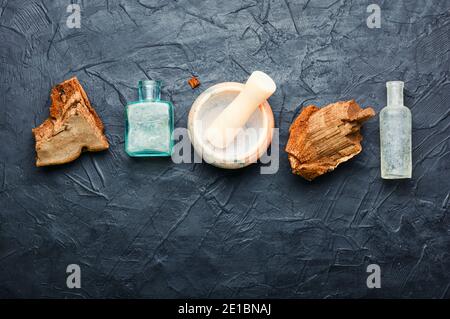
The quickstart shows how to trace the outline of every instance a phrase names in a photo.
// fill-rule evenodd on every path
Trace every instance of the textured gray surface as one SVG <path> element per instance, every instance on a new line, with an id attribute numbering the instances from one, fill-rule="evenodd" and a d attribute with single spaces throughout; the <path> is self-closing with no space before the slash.
<path id="1" fill-rule="evenodd" d="M 241 1 L 82 1 L 82 28 L 69 30 L 66 25 L 68 1 L 26 1 L 0 0 L 0 129 L 2 140 L 0 163 L 0 297 L 359 297 L 450 297 L 449 183 L 450 177 L 449 105 L 450 7 L 449 1 L 374 1 L 382 7 L 382 28 L 370 30 L 366 25 L 368 1 L 331 0 Z M 278 91 L 270 100 L 284 147 L 289 125 L 301 108 L 309 103 L 324 104 L 338 100 L 352 98 L 379 111 L 385 103 L 385 80 L 402 79 L 406 84 L 406 103 L 413 113 L 413 180 L 385 182 L 379 178 L 378 117 L 371 120 L 363 127 L 363 152 L 350 162 L 311 183 L 291 174 L 285 152 L 280 152 L 280 169 L 276 175 L 260 175 L 258 164 L 239 171 L 224 171 L 205 164 L 175 164 L 165 159 L 131 159 L 124 153 L 124 103 L 134 100 L 137 80 L 148 77 L 165 81 L 163 96 L 175 103 L 177 127 L 186 127 L 188 111 L 194 99 L 206 88 L 221 81 L 244 81 L 250 71 L 260 69 L 269 73 L 278 82 Z M 79 78 L 106 127 L 111 150 L 98 154 L 85 154 L 72 164 L 49 168 L 34 168 L 34 141 L 30 131 L 48 116 L 50 87 L 74 75 Z M 65 268 L 72 262 L 82 266 L 82 290 L 67 290 Z M 366 286 L 366 265 L 377 262 L 382 268 L 382 289 L 369 290 Z M 192 73 L 198 75 L 203 85 L 194 91 L 185 83 Z"/>

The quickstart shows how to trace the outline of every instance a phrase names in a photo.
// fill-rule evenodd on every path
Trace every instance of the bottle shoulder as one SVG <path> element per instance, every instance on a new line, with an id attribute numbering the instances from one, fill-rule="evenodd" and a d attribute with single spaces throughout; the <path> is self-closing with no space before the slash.
<path id="1" fill-rule="evenodd" d="M 163 100 L 144 100 L 142 101 L 136 101 L 130 102 L 126 105 L 127 109 L 128 107 L 139 106 L 149 106 L 162 105 L 166 105 L 171 108 L 173 108 L 173 104 L 169 101 Z"/>
<path id="2" fill-rule="evenodd" d="M 390 123 L 390 125 L 398 125 L 394 123 L 397 123 L 402 126 L 406 125 L 410 126 L 412 122 L 412 118 L 411 111 L 406 107 L 386 107 L 381 110 L 381 111 L 379 115 L 380 124 L 382 125 Z"/>
<path id="3" fill-rule="evenodd" d="M 390 106 L 385 106 L 380 112 L 380 114 L 411 114 L 411 112 L 409 108 L 405 106 L 394 106 L 396 107 Z"/>

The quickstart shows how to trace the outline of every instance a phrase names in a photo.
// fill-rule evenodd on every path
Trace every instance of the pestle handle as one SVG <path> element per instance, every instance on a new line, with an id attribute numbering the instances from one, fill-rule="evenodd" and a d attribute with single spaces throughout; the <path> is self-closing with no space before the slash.
<path id="1" fill-rule="evenodd" d="M 249 77 L 243 89 L 239 94 L 219 115 L 213 122 L 206 132 L 206 138 L 212 145 L 218 148 L 226 148 L 235 138 L 241 128 L 243 128 L 251 116 L 260 104 L 264 103 L 276 90 L 276 84 L 268 75 L 260 71 L 255 71 Z"/>

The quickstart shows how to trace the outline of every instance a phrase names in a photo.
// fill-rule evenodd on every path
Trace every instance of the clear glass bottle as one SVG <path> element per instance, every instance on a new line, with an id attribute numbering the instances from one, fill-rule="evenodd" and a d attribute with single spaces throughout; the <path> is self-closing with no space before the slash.
<path id="1" fill-rule="evenodd" d="M 139 101 L 129 103 L 126 107 L 126 122 L 125 145 L 125 151 L 129 156 L 140 157 L 171 156 L 173 147 L 173 140 L 172 136 L 174 125 L 174 119 L 173 106 L 171 102 L 160 100 L 161 90 L 161 81 L 144 80 L 139 82 L 138 92 L 139 96 Z"/>
<path id="2" fill-rule="evenodd" d="M 380 111 L 380 140 L 381 162 L 381 177 L 384 179 L 396 179 L 411 178 L 412 172 L 412 159 L 411 150 L 412 144 L 411 140 L 412 132 L 412 124 L 411 111 L 403 104 L 403 94 L 404 82 L 400 81 L 391 81 L 386 83 L 387 91 L 387 106 Z"/>

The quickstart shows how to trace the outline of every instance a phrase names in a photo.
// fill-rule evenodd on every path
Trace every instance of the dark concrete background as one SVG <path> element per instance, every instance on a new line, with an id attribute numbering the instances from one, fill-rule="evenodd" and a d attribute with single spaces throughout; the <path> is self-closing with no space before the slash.
<path id="1" fill-rule="evenodd" d="M 449 208 L 450 184 L 449 111 L 450 1 L 353 1 L 349 0 L 221 1 L 162 1 L 152 0 L 82 1 L 81 29 L 69 29 L 66 24 L 68 1 L 24 1 L 0 0 L 0 129 L 2 140 L 0 163 L 0 297 L 284 297 L 303 298 L 377 297 L 450 297 L 450 229 Z M 321 106 L 334 101 L 352 98 L 379 111 L 385 104 L 385 80 L 405 80 L 406 102 L 413 114 L 413 180 L 385 182 L 380 179 L 378 117 L 364 124 L 363 153 L 331 173 L 310 183 L 291 173 L 285 152 L 280 152 L 280 169 L 276 175 L 259 175 L 259 164 L 237 171 L 221 170 L 205 164 L 174 164 L 168 159 L 130 159 L 124 152 L 124 104 L 136 98 L 135 87 L 139 79 L 148 78 L 164 80 L 163 96 L 175 103 L 177 127 L 186 127 L 188 111 L 195 98 L 208 87 L 221 81 L 244 81 L 253 69 L 267 71 L 276 81 L 279 89 L 270 100 L 284 148 L 289 125 L 303 106 L 313 102 Z M 59 167 L 35 168 L 34 140 L 30 131 L 48 116 L 50 87 L 76 74 L 105 125 L 111 148 L 103 153 L 85 154 L 73 163 Z M 370 290 L 366 288 L 366 267 L 373 262 L 382 266 L 382 288 Z M 66 265 L 73 263 L 81 265 L 82 289 L 66 288 Z M 368 29 L 366 8 L 371 2 L 381 5 L 382 24 L 380 29 Z M 185 83 L 192 73 L 198 75 L 203 85 L 194 91 Z"/>

